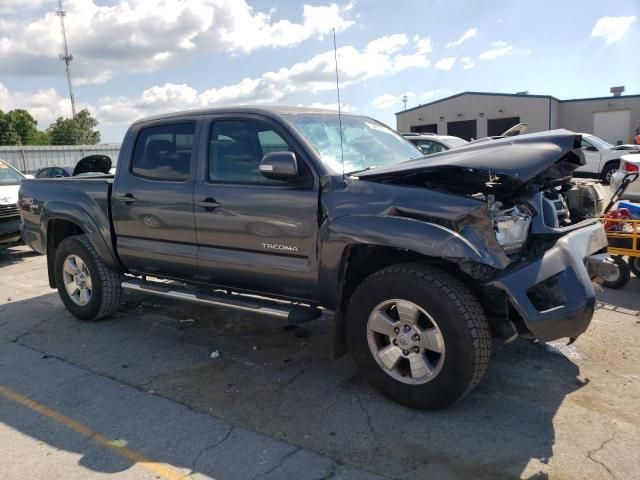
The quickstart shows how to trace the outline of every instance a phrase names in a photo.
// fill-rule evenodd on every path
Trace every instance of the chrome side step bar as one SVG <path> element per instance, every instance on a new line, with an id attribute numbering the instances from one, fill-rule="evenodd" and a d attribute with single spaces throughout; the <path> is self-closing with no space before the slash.
<path id="1" fill-rule="evenodd" d="M 292 323 L 301 323 L 315 319 L 321 316 L 322 312 L 319 308 L 288 303 L 282 303 L 240 294 L 232 294 L 213 290 L 193 288 L 181 285 L 163 283 L 127 277 L 121 284 L 123 289 L 142 292 L 163 297 L 239 310 L 285 319 Z"/>

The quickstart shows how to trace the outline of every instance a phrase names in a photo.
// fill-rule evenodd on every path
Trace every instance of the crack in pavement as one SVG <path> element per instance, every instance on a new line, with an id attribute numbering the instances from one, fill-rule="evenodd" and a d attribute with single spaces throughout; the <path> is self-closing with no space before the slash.
<path id="1" fill-rule="evenodd" d="M 355 392 L 356 399 L 361 409 L 365 414 L 368 427 L 373 437 L 374 442 L 378 444 L 378 437 L 372 423 L 372 417 L 368 410 L 364 406 L 361 396 L 358 392 Z"/>
<path id="2" fill-rule="evenodd" d="M 337 471 L 337 470 L 341 465 L 341 464 L 334 460 L 334 463 L 331 470 L 330 471 L 326 476 L 320 478 L 319 480 L 329 480 L 336 475 Z"/>
<path id="3" fill-rule="evenodd" d="M 250 480 L 256 480 L 261 477 L 263 477 L 271 473 L 281 467 L 282 467 L 286 460 L 296 453 L 303 449 L 300 447 L 295 447 L 292 451 L 286 454 L 278 463 L 278 464 L 266 471 L 257 474 Z"/>
<path id="4" fill-rule="evenodd" d="M 616 438 L 616 434 L 615 430 L 611 437 L 603 441 L 598 448 L 589 451 L 586 457 L 593 462 L 603 467 L 609 474 L 612 478 L 616 479 L 615 475 L 605 463 L 599 460 L 595 459 L 592 455 L 604 449 L 605 446 Z"/>
<path id="5" fill-rule="evenodd" d="M 21 345 L 20 340 L 24 337 L 31 334 L 47 322 L 51 320 L 55 320 L 57 316 L 59 316 L 61 312 L 59 312 L 50 317 L 45 318 L 36 324 L 14 338 L 9 340 L 10 342 L 15 343 Z"/>
<path id="6" fill-rule="evenodd" d="M 228 431 L 221 440 L 219 440 L 201 449 L 194 459 L 191 466 L 190 472 L 182 478 L 191 478 L 193 474 L 197 473 L 196 471 L 196 467 L 201 457 L 206 451 L 214 449 L 219 446 L 226 441 L 227 441 L 236 428 L 235 425 L 231 425 L 230 429 Z"/>

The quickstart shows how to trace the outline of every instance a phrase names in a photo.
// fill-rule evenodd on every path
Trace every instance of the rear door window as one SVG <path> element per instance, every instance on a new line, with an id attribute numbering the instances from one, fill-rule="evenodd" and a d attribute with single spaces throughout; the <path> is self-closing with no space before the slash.
<path id="1" fill-rule="evenodd" d="M 144 128 L 139 133 L 134 150 L 131 168 L 132 173 L 137 176 L 156 181 L 186 181 L 190 175 L 192 160 L 192 153 L 195 129 L 195 122 L 161 125 Z"/>

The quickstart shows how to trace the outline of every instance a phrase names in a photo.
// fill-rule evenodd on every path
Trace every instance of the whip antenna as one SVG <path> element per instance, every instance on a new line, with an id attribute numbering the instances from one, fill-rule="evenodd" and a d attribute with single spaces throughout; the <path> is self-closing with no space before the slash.
<path id="1" fill-rule="evenodd" d="M 339 132 L 340 138 L 341 163 L 342 167 L 342 175 L 344 180 L 344 162 L 343 139 L 342 127 L 341 114 L 341 105 L 339 84 L 338 65 L 337 53 L 336 40 L 335 28 L 332 29 L 333 35 L 334 59 L 335 63 L 336 85 L 338 105 Z"/>

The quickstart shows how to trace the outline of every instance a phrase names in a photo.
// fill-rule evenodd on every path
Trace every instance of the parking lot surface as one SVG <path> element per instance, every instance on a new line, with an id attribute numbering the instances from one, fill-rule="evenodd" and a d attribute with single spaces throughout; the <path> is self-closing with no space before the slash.
<path id="1" fill-rule="evenodd" d="M 640 461 L 640 368 L 640 280 L 634 278 L 624 289 L 600 291 L 598 308 L 589 331 L 569 347 L 558 341 L 546 346 L 521 337 L 511 345 L 494 344 L 492 362 L 483 382 L 467 398 L 447 410 L 432 412 L 415 411 L 385 400 L 366 383 L 348 356 L 331 362 L 331 323 L 325 318 L 291 329 L 283 321 L 130 293 L 114 318 L 94 324 L 77 321 L 64 308 L 56 293 L 47 286 L 46 259 L 23 247 L 0 252 L 0 446 L 0 478 L 123 478 L 306 479 L 503 479 L 507 478 L 636 479 Z"/>

